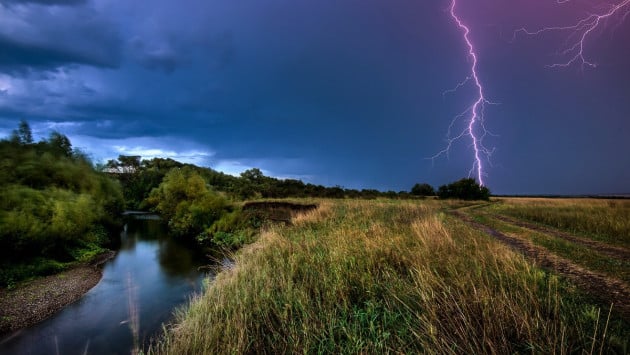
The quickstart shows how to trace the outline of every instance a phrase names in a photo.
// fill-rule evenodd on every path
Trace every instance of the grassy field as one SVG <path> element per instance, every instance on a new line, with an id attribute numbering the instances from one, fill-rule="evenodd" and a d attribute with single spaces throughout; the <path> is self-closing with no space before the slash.
<path id="1" fill-rule="evenodd" d="M 625 353 L 629 351 L 630 327 L 606 306 L 597 307 L 575 287 L 552 273 L 536 267 L 507 247 L 442 211 L 465 205 L 435 201 L 337 201 L 319 201 L 319 209 L 294 217 L 292 226 L 277 226 L 266 229 L 255 242 L 235 254 L 235 267 L 221 272 L 205 291 L 177 313 L 175 321 L 148 352 L 154 353 L 177 354 L 261 352 L 267 353 L 308 352 L 352 353 L 411 352 L 446 353 L 572 353 Z"/>
<path id="2" fill-rule="evenodd" d="M 497 204 L 493 204 L 492 211 L 501 214 L 541 224 L 604 242 L 630 248 L 630 200 L 582 199 L 556 199 L 534 198 L 500 198 Z"/>
<path id="3" fill-rule="evenodd" d="M 509 235 L 530 241 L 554 254 L 570 260 L 587 269 L 602 273 L 630 284 L 630 242 L 630 200 L 565 199 L 515 198 L 503 198 L 491 204 L 486 204 L 461 209 L 477 221 Z"/>

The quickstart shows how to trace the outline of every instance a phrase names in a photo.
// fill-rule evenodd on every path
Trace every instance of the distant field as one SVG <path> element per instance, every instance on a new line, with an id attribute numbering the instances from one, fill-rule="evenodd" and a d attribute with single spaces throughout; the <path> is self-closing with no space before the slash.
<path id="1" fill-rule="evenodd" d="M 624 199 L 555 199 L 533 198 L 499 198 L 497 204 L 492 205 L 491 211 L 497 213 L 545 225 L 572 233 L 628 248 L 630 244 L 630 200 Z"/>
<path id="2" fill-rule="evenodd" d="M 455 209 L 478 215 L 469 217 L 493 225 L 493 212 L 514 216 L 519 209 L 530 211 L 526 201 L 504 200 L 501 205 L 492 204 L 477 208 L 468 203 L 434 201 L 344 200 L 320 200 L 318 209 L 294 217 L 291 226 L 271 226 L 256 241 L 235 254 L 235 267 L 220 273 L 206 291 L 178 314 L 174 323 L 150 351 L 156 353 L 180 354 L 184 353 L 305 352 L 357 353 L 404 352 L 453 353 L 499 353 L 532 352 L 536 353 L 601 352 L 625 353 L 629 351 L 630 327 L 614 306 L 609 319 L 609 303 L 598 306 L 578 287 L 553 272 L 536 266 L 525 257 L 449 211 Z M 609 240 L 613 234 L 601 232 L 623 230 L 624 222 L 608 218 L 597 227 L 598 240 Z M 528 201 L 553 212 L 554 202 L 581 215 L 586 207 L 560 202 Z M 603 201 L 592 203 L 595 210 L 600 211 L 626 209 Z M 503 229 L 520 228 L 507 225 Z"/>
<path id="3" fill-rule="evenodd" d="M 630 210 L 630 201 L 618 200 L 574 199 L 507 198 L 499 199 L 497 203 L 481 205 L 462 210 L 477 221 L 504 233 L 530 242 L 554 254 L 570 260 L 578 265 L 590 270 L 602 273 L 630 284 L 630 249 L 627 248 L 628 244 L 628 221 Z"/>

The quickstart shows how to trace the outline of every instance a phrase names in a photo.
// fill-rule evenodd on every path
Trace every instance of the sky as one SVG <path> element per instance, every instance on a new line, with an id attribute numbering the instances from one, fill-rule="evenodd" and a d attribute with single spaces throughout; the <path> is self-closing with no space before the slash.
<path id="1" fill-rule="evenodd" d="M 122 155 L 171 158 L 234 174 L 255 166 L 272 176 L 347 188 L 407 191 L 418 181 L 437 186 L 469 176 L 474 156 L 469 136 L 453 143 L 448 155 L 430 159 L 446 147 L 450 122 L 476 100 L 474 88 L 469 82 L 454 92 L 446 92 L 470 76 L 471 60 L 461 32 L 449 14 L 450 1 L 390 0 L 222 0 L 155 1 L 99 0 L 0 0 L 0 137 L 8 136 L 22 118 L 30 123 L 36 137 L 46 137 L 53 129 L 63 133 L 97 163 Z M 571 53 L 562 53 L 579 37 L 569 31 L 548 31 L 537 35 L 513 34 L 519 27 L 532 31 L 549 26 L 571 26 L 590 13 L 604 13 L 624 1 L 568 0 L 459 0 L 456 13 L 470 29 L 469 37 L 477 54 L 477 72 L 489 104 L 485 105 L 486 145 L 493 153 L 483 160 L 486 186 L 495 194 L 583 194 L 630 193 L 630 24 L 629 6 L 601 23 L 585 38 L 584 57 L 596 67 L 575 63 L 566 67 L 548 67 L 569 60 Z M 450 131 L 458 133 L 466 123 L 459 120 Z"/>

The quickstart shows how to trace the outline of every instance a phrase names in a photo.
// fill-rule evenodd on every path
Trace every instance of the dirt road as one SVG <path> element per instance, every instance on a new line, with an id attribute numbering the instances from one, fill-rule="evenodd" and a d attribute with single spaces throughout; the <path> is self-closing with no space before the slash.
<path id="1" fill-rule="evenodd" d="M 566 277 L 591 296 L 607 306 L 612 305 L 626 319 L 630 319 L 630 288 L 626 283 L 599 273 L 588 270 L 564 258 L 557 256 L 546 249 L 535 245 L 528 240 L 515 236 L 507 235 L 497 230 L 475 221 L 462 211 L 453 210 L 449 213 L 476 229 L 488 234 L 519 252 L 529 259 L 542 267 L 546 268 Z M 621 256 L 626 255 L 613 247 L 615 255 Z M 579 237 L 567 236 L 578 239 Z M 612 248 L 609 252 L 613 252 Z"/>

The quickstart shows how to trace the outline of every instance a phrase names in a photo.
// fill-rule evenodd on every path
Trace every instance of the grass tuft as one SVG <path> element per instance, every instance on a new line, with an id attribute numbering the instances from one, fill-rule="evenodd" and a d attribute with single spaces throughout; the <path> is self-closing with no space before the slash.
<path id="1" fill-rule="evenodd" d="M 424 352 L 433 353 L 503 353 L 526 352 L 546 353 L 589 352 L 593 349 L 609 352 L 628 352 L 628 328 L 607 319 L 608 309 L 601 310 L 583 299 L 575 288 L 554 276 L 528 263 L 523 257 L 488 237 L 441 213 L 439 204 L 420 202 L 343 200 L 334 202 L 321 200 L 318 209 L 295 217 L 291 226 L 272 226 L 262 232 L 258 240 L 236 254 L 234 267 L 221 272 L 203 294 L 196 297 L 189 306 L 178 311 L 174 322 L 149 352 L 171 354 L 324 352 L 339 353 Z"/>

